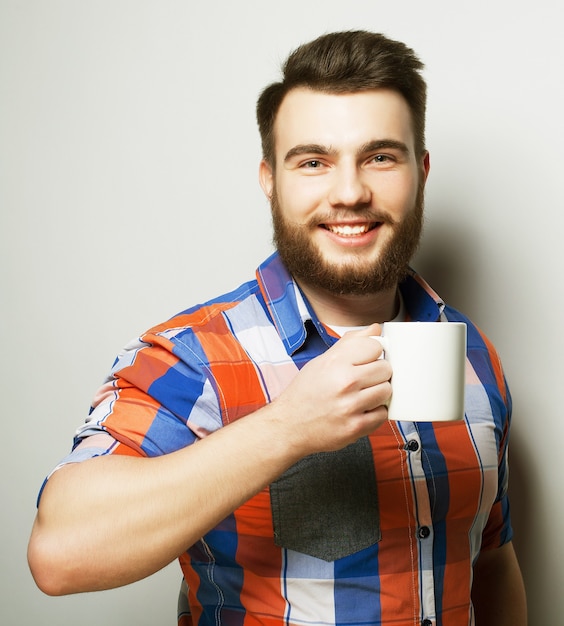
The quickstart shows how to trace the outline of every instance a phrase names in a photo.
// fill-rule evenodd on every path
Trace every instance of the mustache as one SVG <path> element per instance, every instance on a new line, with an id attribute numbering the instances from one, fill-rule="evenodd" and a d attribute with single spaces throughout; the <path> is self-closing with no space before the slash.
<path id="1" fill-rule="evenodd" d="M 320 224 L 329 223 L 363 222 L 380 223 L 391 225 L 395 225 L 396 221 L 387 212 L 369 210 L 362 208 L 356 209 L 352 208 L 348 210 L 341 210 L 329 213 L 314 216 L 308 220 L 308 226 L 314 227 Z"/>

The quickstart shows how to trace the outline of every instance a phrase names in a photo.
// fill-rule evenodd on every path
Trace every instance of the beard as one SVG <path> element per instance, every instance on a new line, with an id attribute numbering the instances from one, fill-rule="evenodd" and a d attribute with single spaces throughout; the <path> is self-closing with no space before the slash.
<path id="1" fill-rule="evenodd" d="M 290 223 L 285 218 L 274 186 L 271 203 L 274 236 L 273 241 L 284 264 L 295 279 L 308 285 L 324 289 L 331 293 L 341 295 L 368 295 L 391 289 L 404 279 L 409 271 L 409 262 L 419 245 L 423 224 L 424 198 L 424 183 L 420 181 L 414 207 L 401 222 L 394 221 L 389 215 L 372 213 L 364 209 L 353 209 L 355 217 L 371 222 L 378 222 L 389 226 L 393 229 L 392 237 L 385 243 L 376 260 L 365 260 L 362 253 L 349 252 L 353 257 L 339 263 L 332 263 L 326 259 L 311 238 L 310 233 L 320 222 L 318 218 L 305 225 Z"/>

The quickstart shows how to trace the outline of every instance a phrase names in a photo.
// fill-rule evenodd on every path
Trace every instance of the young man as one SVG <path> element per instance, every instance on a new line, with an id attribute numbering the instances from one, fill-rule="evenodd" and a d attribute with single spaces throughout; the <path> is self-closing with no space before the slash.
<path id="1" fill-rule="evenodd" d="M 525 595 L 513 548 L 507 496 L 507 451 L 511 404 L 498 357 L 492 345 L 466 317 L 446 305 L 407 264 L 419 243 L 429 159 L 424 140 L 425 89 L 420 62 L 409 47 L 376 34 L 361 31 L 329 34 L 297 49 L 286 62 L 283 81 L 265 89 L 256 109 L 263 143 L 260 184 L 271 202 L 277 253 L 258 268 L 256 279 L 204 305 L 189 309 L 127 346 L 98 395 L 87 423 L 78 431 L 73 452 L 50 477 L 42 494 L 29 548 L 30 565 L 39 587 L 50 595 L 104 589 L 135 581 L 180 558 L 193 624 L 345 624 L 455 626 L 465 624 L 526 625 Z M 392 319 L 468 323 L 466 420 L 443 424 L 387 421 L 391 369 L 371 335 L 380 334 L 380 323 Z"/>

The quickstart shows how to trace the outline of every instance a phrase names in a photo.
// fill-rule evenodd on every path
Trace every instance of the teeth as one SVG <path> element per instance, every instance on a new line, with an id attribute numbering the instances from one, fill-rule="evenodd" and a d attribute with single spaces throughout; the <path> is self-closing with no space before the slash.
<path id="1" fill-rule="evenodd" d="M 359 224 L 357 225 L 327 225 L 326 228 L 332 232 L 341 236 L 353 236 L 363 234 L 369 231 L 369 224 Z"/>

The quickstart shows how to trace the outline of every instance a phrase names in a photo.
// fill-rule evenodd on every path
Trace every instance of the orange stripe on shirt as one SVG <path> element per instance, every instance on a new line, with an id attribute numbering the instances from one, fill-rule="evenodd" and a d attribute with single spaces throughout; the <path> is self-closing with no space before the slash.
<path id="1" fill-rule="evenodd" d="M 403 440 L 395 423 L 390 421 L 385 423 L 369 437 L 372 442 L 378 487 L 378 495 L 382 538 L 378 545 L 378 567 L 380 586 L 380 597 L 382 621 L 390 624 L 400 615 L 404 616 L 410 607 L 414 607 L 414 618 L 419 609 L 419 584 L 418 555 L 414 501 L 408 470 L 406 453 L 403 446 Z M 398 479 L 398 467 L 404 468 L 399 472 L 403 479 Z M 398 589 L 405 590 L 398 594 Z M 405 549 L 408 544 L 411 549 Z"/>
<path id="2" fill-rule="evenodd" d="M 438 423 L 434 425 L 435 436 L 440 450 L 450 450 L 445 459 L 449 480 L 449 510 L 445 517 L 446 521 L 446 559 L 443 582 L 443 604 L 445 609 L 466 605 L 471 584 L 470 570 L 467 563 L 471 558 L 469 553 L 468 528 L 472 526 L 476 513 L 476 503 L 480 501 L 482 490 L 482 477 L 479 463 L 471 440 L 468 436 L 466 422 Z M 446 611 L 444 618 L 444 626 L 459 626 L 448 619 L 450 614 L 453 619 L 457 616 Z M 469 459 L 476 459 L 470 464 Z"/>
<path id="3" fill-rule="evenodd" d="M 146 393 L 123 381 L 118 381 L 118 388 L 119 400 L 115 402 L 111 414 L 103 421 L 103 427 L 117 440 L 124 444 L 133 448 L 140 454 L 146 456 L 141 447 L 147 433 L 150 428 L 159 409 L 160 405 L 149 397 Z"/>
<path id="4" fill-rule="evenodd" d="M 229 329 L 223 317 L 219 316 L 209 322 L 198 334 L 198 338 L 205 352 L 215 382 L 221 381 L 221 387 L 217 389 L 224 422 L 226 424 L 255 411 L 265 405 L 267 398 L 256 368 L 245 351 Z"/>

